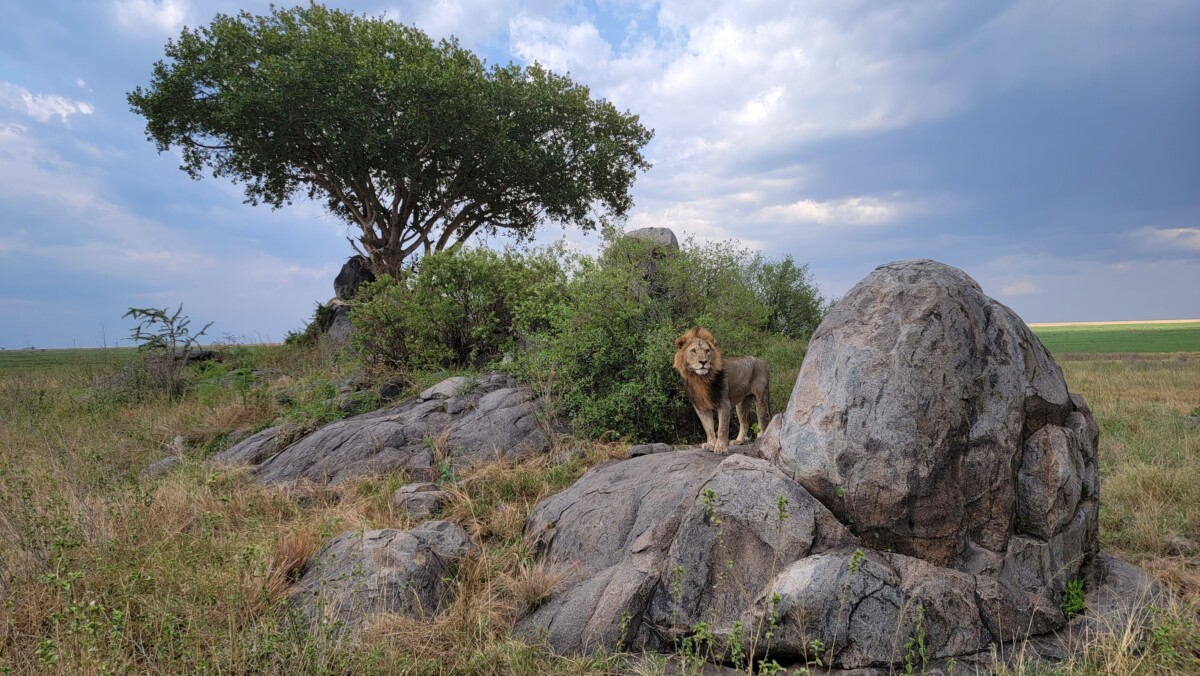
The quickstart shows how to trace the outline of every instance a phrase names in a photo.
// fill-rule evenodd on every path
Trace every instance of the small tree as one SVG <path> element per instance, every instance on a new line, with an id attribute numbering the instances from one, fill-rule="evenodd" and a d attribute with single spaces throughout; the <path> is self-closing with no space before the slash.
<path id="1" fill-rule="evenodd" d="M 768 310 L 764 328 L 768 331 L 794 338 L 808 338 L 820 323 L 827 309 L 827 305 L 812 280 L 807 263 L 797 267 L 790 253 L 779 261 L 765 261 L 760 253 L 747 268 L 756 295 Z"/>
<path id="2" fill-rule="evenodd" d="M 650 166 L 639 151 L 653 136 L 634 116 L 590 95 L 587 88 L 537 66 L 487 66 L 452 38 L 435 43 L 420 30 L 387 20 L 361 17 L 316 5 L 272 10 L 269 15 L 217 15 L 208 27 L 184 31 L 165 47 L 168 60 L 155 63 L 150 89 L 136 88 L 127 96 L 133 110 L 147 118 L 147 135 L 162 152 L 177 146 L 185 160 L 181 168 L 197 179 L 206 170 L 244 184 L 248 203 L 281 206 L 299 195 L 324 201 L 328 209 L 360 230 L 358 241 L 376 273 L 400 274 L 406 259 L 452 247 L 478 232 L 507 231 L 527 240 L 544 218 L 589 229 L 610 218 L 622 218 L 633 203 L 628 193 L 637 172 Z"/>
<path id="3" fill-rule="evenodd" d="M 210 322 L 193 335 L 190 331 L 190 318 L 182 316 L 182 304 L 170 315 L 167 309 L 147 308 L 129 308 L 122 318 L 132 318 L 140 322 L 131 332 L 131 337 L 140 350 L 152 353 L 152 362 L 149 367 L 167 384 L 171 398 L 175 398 L 179 393 L 184 368 L 187 362 L 187 351 L 198 344 L 198 339 L 204 335 L 213 322 Z"/>

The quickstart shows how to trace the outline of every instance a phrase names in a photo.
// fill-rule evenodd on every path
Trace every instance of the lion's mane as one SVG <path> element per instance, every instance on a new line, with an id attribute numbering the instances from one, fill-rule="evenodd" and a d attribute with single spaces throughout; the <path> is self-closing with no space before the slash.
<path id="1" fill-rule="evenodd" d="M 694 327 L 675 341 L 677 349 L 674 358 L 674 367 L 683 378 L 688 395 L 694 406 L 705 411 L 713 411 L 724 400 L 725 374 L 723 355 L 712 334 L 704 328 Z M 686 362 L 686 349 L 697 339 L 705 341 L 712 350 L 711 367 L 708 373 L 702 376 L 691 371 Z"/>

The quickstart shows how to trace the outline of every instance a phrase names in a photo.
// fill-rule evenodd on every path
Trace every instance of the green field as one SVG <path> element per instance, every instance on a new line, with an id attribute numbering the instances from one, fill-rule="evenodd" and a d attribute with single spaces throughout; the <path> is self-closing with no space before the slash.
<path id="1" fill-rule="evenodd" d="M 1053 354 L 1081 353 L 1127 353 L 1200 352 L 1200 321 L 1173 323 L 1087 324 L 1050 326 L 1032 326 L 1032 330 Z"/>
<path id="2" fill-rule="evenodd" d="M 23 370 L 35 370 L 43 372 L 60 368 L 101 367 L 120 364 L 126 361 L 136 353 L 136 348 L 95 348 L 91 349 L 38 349 L 0 350 L 0 373 L 13 372 Z"/>

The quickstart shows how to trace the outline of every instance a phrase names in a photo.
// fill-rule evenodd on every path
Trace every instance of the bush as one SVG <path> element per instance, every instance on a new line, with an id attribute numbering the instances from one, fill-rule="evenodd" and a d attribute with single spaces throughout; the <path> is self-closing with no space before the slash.
<path id="1" fill-rule="evenodd" d="M 806 313 L 792 310 L 792 304 L 803 302 L 808 309 L 824 305 L 807 279 L 806 268 L 796 268 L 789 257 L 782 263 L 768 263 L 731 243 L 698 245 L 688 240 L 678 252 L 655 250 L 653 243 L 631 238 L 612 239 L 600 257 L 580 259 L 558 306 L 545 313 L 550 325 L 531 340 L 534 349 L 523 355 L 521 364 L 526 376 L 554 394 L 561 412 L 571 419 L 580 431 L 592 437 L 609 433 L 638 440 L 681 440 L 698 438 L 701 429 L 686 401 L 679 376 L 672 367 L 675 338 L 694 325 L 706 326 L 715 334 L 726 354 L 759 354 L 770 348 L 772 354 L 803 354 L 807 334 L 797 319 Z M 777 396 L 771 404 L 776 411 L 783 405 Z"/>
<path id="2" fill-rule="evenodd" d="M 334 308 L 318 302 L 315 307 L 312 318 L 303 330 L 297 331 L 289 331 L 285 337 L 284 344 L 291 346 L 310 346 L 316 343 L 321 336 L 327 333 L 333 322 L 334 316 Z"/>
<path id="3" fill-rule="evenodd" d="M 386 274 L 361 288 L 351 314 L 351 346 L 367 363 L 397 370 L 480 367 L 495 360 L 512 346 L 518 335 L 550 325 L 543 308 L 557 307 L 565 282 L 565 272 L 559 261 L 561 250 L 548 250 L 522 254 L 510 250 L 500 253 L 484 248 L 442 252 L 425 257 L 412 269 L 406 269 L 398 278 Z"/>

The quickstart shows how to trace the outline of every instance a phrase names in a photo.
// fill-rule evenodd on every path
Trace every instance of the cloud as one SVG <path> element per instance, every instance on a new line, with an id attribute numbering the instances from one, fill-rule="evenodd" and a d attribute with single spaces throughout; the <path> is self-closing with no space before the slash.
<path id="1" fill-rule="evenodd" d="M 136 32 L 151 31 L 157 33 L 174 33 L 182 26 L 189 12 L 188 0 L 113 0 L 112 5 L 118 25 L 127 30 Z"/>
<path id="2" fill-rule="evenodd" d="M 522 15 L 513 19 L 509 24 L 510 48 L 515 55 L 527 62 L 538 62 L 549 69 L 560 73 L 590 71 L 598 64 L 603 65 L 612 59 L 613 48 L 600 34 L 597 28 L 590 22 L 567 24 Z"/>
<path id="3" fill-rule="evenodd" d="M 47 122 L 56 115 L 62 123 L 67 124 L 71 116 L 76 114 L 91 115 L 95 108 L 87 102 L 70 100 L 61 96 L 54 95 L 34 94 L 24 87 L 5 81 L 0 81 L 0 105 L 19 111 L 40 122 Z"/>
<path id="4" fill-rule="evenodd" d="M 1200 228 L 1157 228 L 1146 226 L 1132 232 L 1134 238 L 1144 245 L 1151 248 L 1175 251 L 1185 251 L 1200 252 Z"/>
<path id="5" fill-rule="evenodd" d="M 1038 294 L 1040 290 L 1037 284 L 1031 281 L 1019 281 L 1002 286 L 999 291 L 999 295 L 1003 297 L 1024 296 Z"/>
<path id="6" fill-rule="evenodd" d="M 820 224 L 872 226 L 881 225 L 894 221 L 907 210 L 907 206 L 871 197 L 855 197 L 841 200 L 821 201 L 806 199 L 787 204 L 767 207 L 761 211 L 766 220 L 788 223 L 813 223 Z"/>

